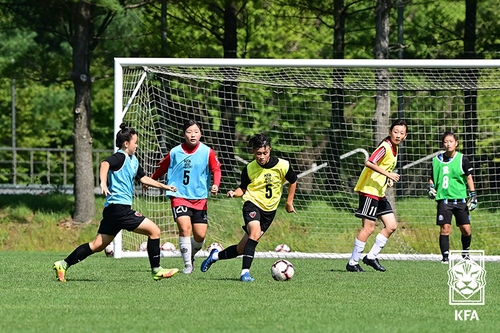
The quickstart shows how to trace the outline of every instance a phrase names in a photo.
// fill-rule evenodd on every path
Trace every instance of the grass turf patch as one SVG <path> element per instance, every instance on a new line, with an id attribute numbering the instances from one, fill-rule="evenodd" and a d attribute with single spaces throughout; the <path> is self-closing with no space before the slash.
<path id="1" fill-rule="evenodd" d="M 121 259 L 106 258 L 101 252 L 68 269 L 66 284 L 56 281 L 52 263 L 65 257 L 66 253 L 3 252 L 0 297 L 2 301 L 0 315 L 1 331 L 10 332 L 138 332 L 161 331 L 190 332 L 270 332 L 274 331 L 313 332 L 496 332 L 500 308 L 499 263 L 486 262 L 487 280 L 484 306 L 448 306 L 448 267 L 437 262 L 420 261 L 383 261 L 387 273 L 375 272 L 369 266 L 366 273 L 350 273 L 345 271 L 345 260 L 308 259 L 292 259 L 296 272 L 292 281 L 278 282 L 271 279 L 270 268 L 274 259 L 255 259 L 252 268 L 253 283 L 239 282 L 241 259 L 216 262 L 206 274 L 199 271 L 200 257 L 194 273 L 189 275 L 179 273 L 170 279 L 155 281 L 151 278 L 147 258 Z M 480 319 L 464 322 L 455 320 L 455 310 L 475 309 Z M 181 258 L 162 258 L 162 267 L 182 267 Z"/>

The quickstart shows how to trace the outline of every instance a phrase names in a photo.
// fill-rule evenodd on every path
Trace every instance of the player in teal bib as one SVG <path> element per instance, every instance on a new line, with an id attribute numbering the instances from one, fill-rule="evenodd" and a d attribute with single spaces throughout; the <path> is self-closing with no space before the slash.
<path id="1" fill-rule="evenodd" d="M 151 268 L 152 279 L 158 280 L 170 277 L 177 273 L 178 269 L 165 269 L 160 266 L 160 241 L 161 231 L 155 223 L 132 208 L 135 179 L 144 185 L 151 186 L 175 192 L 176 187 L 160 183 L 146 176 L 135 155 L 138 139 L 136 131 L 122 123 L 116 137 L 116 145 L 119 150 L 102 161 L 100 171 L 100 184 L 102 192 L 106 197 L 103 214 L 96 237 L 93 241 L 79 245 L 73 252 L 64 259 L 54 263 L 53 267 L 57 279 L 62 282 L 66 282 L 66 272 L 68 268 L 82 261 L 92 254 L 102 251 L 110 244 L 118 233 L 123 229 L 147 236 L 147 252 Z"/>
<path id="2" fill-rule="evenodd" d="M 431 176 L 429 181 L 428 198 L 437 200 L 437 209 L 436 224 L 440 226 L 440 231 L 439 244 L 442 256 L 441 262 L 448 265 L 449 259 L 449 237 L 451 230 L 451 221 L 453 216 L 455 216 L 456 223 L 462 234 L 461 238 L 462 248 L 464 252 L 463 256 L 466 257 L 471 243 L 470 211 L 474 210 L 477 205 L 477 201 L 474 183 L 472 175 L 472 167 L 467 157 L 461 153 L 456 151 L 458 144 L 458 140 L 455 134 L 451 132 L 445 132 L 442 138 L 442 143 L 446 151 L 438 155 L 432 160 L 432 165 Z M 467 192 L 467 186 L 469 189 L 469 195 Z"/>

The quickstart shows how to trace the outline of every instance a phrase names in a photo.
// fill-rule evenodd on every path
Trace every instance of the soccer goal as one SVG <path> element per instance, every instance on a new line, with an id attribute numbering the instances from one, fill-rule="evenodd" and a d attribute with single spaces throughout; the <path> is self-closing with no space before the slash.
<path id="1" fill-rule="evenodd" d="M 500 255 L 495 239 L 500 238 L 500 227 L 498 223 L 500 184 L 500 60 L 316 60 L 240 59 L 160 59 L 115 58 L 115 134 L 122 120 L 139 132 L 139 143 L 137 156 L 148 175 L 152 174 L 160 161 L 171 148 L 183 142 L 182 125 L 186 119 L 194 119 L 202 124 L 202 141 L 215 150 L 221 162 L 223 175 L 220 194 L 209 198 L 209 228 L 206 246 L 214 241 L 228 247 L 242 237 L 241 199 L 227 199 L 224 193 L 238 187 L 241 168 L 253 158 L 247 142 L 253 134 L 263 132 L 270 136 L 274 155 L 288 159 L 299 176 L 295 205 L 297 214 L 289 214 L 280 206 L 274 223 L 260 243 L 257 256 L 280 257 L 300 257 L 347 258 L 361 223 L 354 215 L 358 200 L 353 188 L 367 158 L 382 139 L 387 136 L 391 122 L 397 118 L 405 118 L 409 126 L 409 136 L 400 149 L 398 170 L 403 180 L 387 193 L 396 210 L 399 227 L 382 252 L 386 257 L 430 259 L 439 258 L 438 228 L 435 224 L 435 203 L 427 199 L 426 190 L 432 157 L 441 150 L 440 137 L 444 131 L 454 131 L 459 137 L 459 150 L 468 156 L 476 170 L 474 175 L 480 207 L 471 214 L 473 233 L 472 248 L 484 250 L 487 255 Z M 146 193 L 138 186 L 134 203 L 136 209 L 159 225 L 162 231 L 162 243 L 170 242 L 178 246 L 178 234 L 168 200 L 161 191 L 150 188 Z M 139 249 L 146 237 L 124 231 L 115 239 L 115 257 L 147 256 Z M 453 226 L 450 249 L 461 249 L 459 229 Z M 286 243 L 292 250 L 288 253 L 274 252 L 275 245 Z M 178 252 L 162 251 L 162 256 L 176 256 Z"/>

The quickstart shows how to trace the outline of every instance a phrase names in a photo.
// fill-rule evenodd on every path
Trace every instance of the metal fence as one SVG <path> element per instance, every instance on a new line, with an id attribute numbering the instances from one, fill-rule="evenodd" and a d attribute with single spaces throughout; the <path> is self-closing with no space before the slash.
<path id="1" fill-rule="evenodd" d="M 0 193 L 33 193 L 51 191 L 58 191 L 66 193 L 73 191 L 74 177 L 73 149 L 45 148 L 22 148 L 0 147 Z M 99 174 L 100 162 L 106 157 L 114 152 L 111 150 L 96 149 L 92 152 L 95 178 L 95 187 L 99 187 Z"/>

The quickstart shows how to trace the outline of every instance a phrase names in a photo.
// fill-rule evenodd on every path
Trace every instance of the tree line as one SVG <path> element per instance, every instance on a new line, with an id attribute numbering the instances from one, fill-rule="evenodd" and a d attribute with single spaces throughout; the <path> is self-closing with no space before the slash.
<path id="1" fill-rule="evenodd" d="M 11 146 L 15 138 L 17 147 L 71 147 L 74 151 L 75 181 L 75 209 L 73 217 L 75 222 L 89 222 L 94 214 L 92 148 L 113 148 L 113 57 L 269 58 L 310 58 L 314 59 L 369 58 L 402 58 L 489 59 L 497 57 L 500 46 L 494 36 L 499 36 L 498 7 L 493 0 L 438 1 L 384 0 L 269 0 L 265 1 L 199 0 L 193 1 L 171 0 L 5 0 L 0 3 L 0 36 L 2 40 L 0 62 L 1 89 L 0 93 L 1 123 L 6 130 L 13 125 L 13 108 L 15 108 L 15 130 L 2 136 L 2 146 Z M 330 101 L 332 106 L 331 128 L 338 126 L 344 107 L 341 100 Z M 375 126 L 386 129 L 389 120 L 387 116 L 375 117 Z M 382 94 L 377 94 L 377 111 L 383 111 L 388 102 Z M 233 82 L 226 82 L 224 94 L 234 94 L 237 88 Z M 477 109 L 472 98 L 468 104 L 473 111 Z M 474 125 L 474 111 L 467 121 Z M 332 129 L 330 142 L 335 142 L 335 133 Z M 387 73 L 379 72 L 383 80 Z"/>

